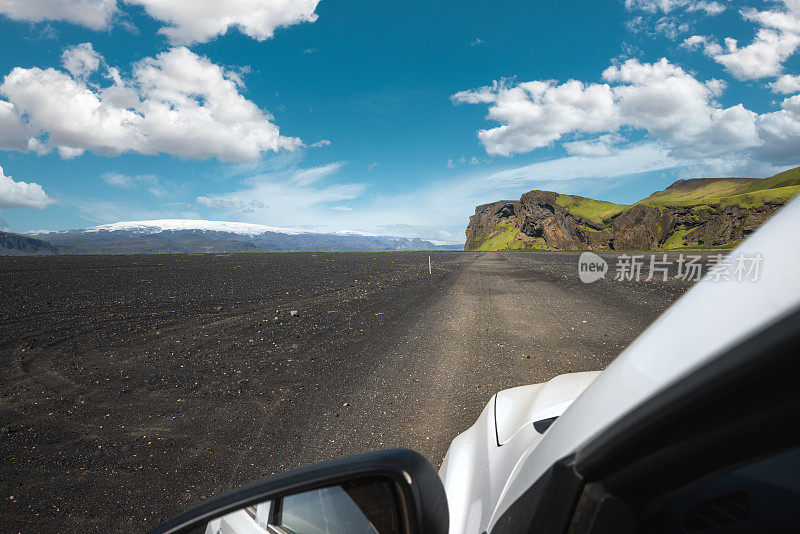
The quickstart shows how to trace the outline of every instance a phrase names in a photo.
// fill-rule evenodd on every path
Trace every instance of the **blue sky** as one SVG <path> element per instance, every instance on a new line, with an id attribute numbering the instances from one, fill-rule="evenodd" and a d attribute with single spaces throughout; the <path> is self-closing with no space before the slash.
<path id="1" fill-rule="evenodd" d="M 680 178 L 711 176 L 765 176 L 796 165 L 800 148 L 800 4 L 799 0 L 738 2 L 700 0 L 538 1 L 413 1 L 393 3 L 358 0 L 233 0 L 229 2 L 174 1 L 167 8 L 152 0 L 9 0 L 0 7 L 0 156 L 0 226 L 15 232 L 75 228 L 125 220 L 184 218 L 241 221 L 322 231 L 354 230 L 459 243 L 474 206 L 540 188 L 630 203 Z"/>

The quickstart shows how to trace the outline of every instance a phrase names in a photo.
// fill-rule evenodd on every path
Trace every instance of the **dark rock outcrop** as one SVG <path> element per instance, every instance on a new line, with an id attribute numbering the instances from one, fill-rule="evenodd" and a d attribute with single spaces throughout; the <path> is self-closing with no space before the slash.
<path id="1" fill-rule="evenodd" d="M 611 224 L 612 236 L 611 248 L 622 250 L 631 249 L 639 249 L 646 250 L 655 249 L 670 236 L 669 227 L 670 213 L 660 214 L 658 210 L 644 205 L 636 205 L 631 209 L 615 218 Z"/>
<path id="2" fill-rule="evenodd" d="M 491 235 L 502 221 L 514 221 L 516 214 L 520 206 L 520 201 L 499 201 L 493 203 L 481 205 L 476 208 L 474 215 L 470 217 L 470 222 L 467 230 L 466 239 L 464 250 L 475 250 Z"/>
<path id="3" fill-rule="evenodd" d="M 529 236 L 542 238 L 549 248 L 561 250 L 581 250 L 585 249 L 600 250 L 611 248 L 611 234 L 606 229 L 606 225 L 600 225 L 574 215 L 555 201 L 559 194 L 552 192 L 535 190 L 524 194 L 521 198 L 521 207 L 519 217 L 522 233 Z"/>

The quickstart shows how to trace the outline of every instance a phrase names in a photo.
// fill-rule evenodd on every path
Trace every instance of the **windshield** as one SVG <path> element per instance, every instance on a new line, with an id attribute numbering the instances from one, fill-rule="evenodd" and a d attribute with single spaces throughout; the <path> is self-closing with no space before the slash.
<path id="1" fill-rule="evenodd" d="M 439 470 L 455 439 L 474 428 L 449 457 L 470 458 L 447 474 L 450 513 L 484 528 L 519 457 L 555 430 L 575 398 L 666 310 L 701 280 L 757 284 L 776 260 L 757 250 L 736 249 L 790 203 L 800 188 L 800 10 L 796 1 L 645 0 L 534 2 L 455 0 L 403 2 L 300 0 L 157 1 L 153 0 L 0 0 L 0 451 L 0 531 L 145 531 L 229 489 L 317 462 L 387 448 L 413 448 Z M 284 500 L 284 531 L 322 530 L 308 507 Z M 347 508 L 346 491 L 333 489 L 318 498 Z M 713 329 L 711 314 L 692 318 Z"/>

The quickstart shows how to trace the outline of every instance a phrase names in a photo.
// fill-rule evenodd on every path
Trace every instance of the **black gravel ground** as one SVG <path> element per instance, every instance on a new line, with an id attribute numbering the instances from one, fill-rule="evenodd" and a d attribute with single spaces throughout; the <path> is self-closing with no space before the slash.
<path id="1" fill-rule="evenodd" d="M 324 459 L 398 445 L 419 450 L 438 466 L 451 439 L 470 425 L 493 393 L 503 388 L 546 380 L 564 372 L 603 368 L 689 285 L 683 282 L 618 282 L 603 280 L 587 286 L 577 279 L 577 253 L 522 253 L 518 254 L 438 252 L 365 254 L 240 254 L 137 256 L 0 257 L 0 454 L 0 531 L 144 531 L 205 498 L 251 480 Z M 434 270 L 428 274 L 428 255 Z"/>

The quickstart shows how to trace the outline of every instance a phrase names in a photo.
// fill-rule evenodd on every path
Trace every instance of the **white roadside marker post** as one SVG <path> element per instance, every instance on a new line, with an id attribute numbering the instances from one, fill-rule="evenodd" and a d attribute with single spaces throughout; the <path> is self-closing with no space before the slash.
<path id="1" fill-rule="evenodd" d="M 431 258 L 431 256 L 429 256 L 429 275 L 432 275 Z"/>

